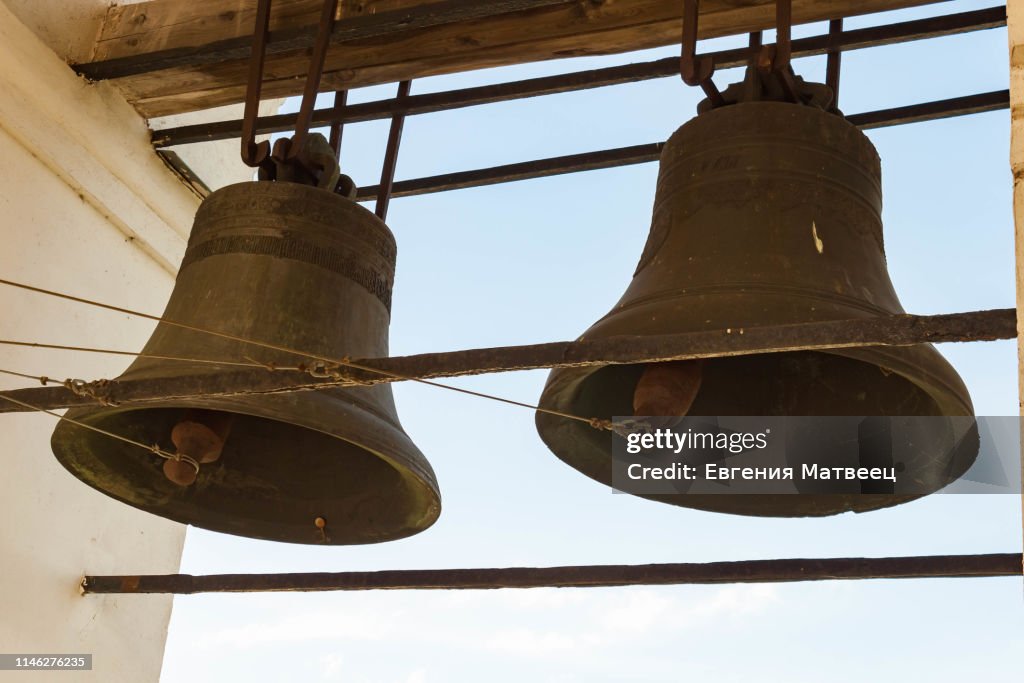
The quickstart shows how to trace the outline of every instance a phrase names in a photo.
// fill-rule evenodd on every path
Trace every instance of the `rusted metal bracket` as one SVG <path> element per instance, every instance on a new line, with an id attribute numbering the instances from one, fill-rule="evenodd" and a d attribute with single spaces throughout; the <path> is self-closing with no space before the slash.
<path id="1" fill-rule="evenodd" d="M 843 19 L 830 20 L 828 37 L 830 45 L 827 53 L 826 84 L 832 91 L 833 95 L 832 107 L 838 110 L 840 77 L 842 56 L 842 52 L 838 44 L 843 32 Z"/>
<path id="2" fill-rule="evenodd" d="M 760 47 L 754 62 L 754 66 L 763 79 L 773 79 L 779 84 L 787 99 L 793 102 L 801 102 L 800 91 L 791 64 L 793 51 L 792 40 L 792 0 L 775 0 L 777 38 L 775 44 L 761 45 L 761 32 L 751 34 L 751 48 Z M 716 66 L 713 54 L 697 56 L 697 45 L 699 14 L 699 0 L 683 0 L 683 23 L 680 68 L 682 79 L 687 85 L 701 87 L 707 96 L 712 108 L 723 106 L 727 102 L 713 81 Z"/>
<path id="3" fill-rule="evenodd" d="M 331 123 L 329 137 L 329 143 L 335 153 L 336 158 L 340 165 L 341 154 L 341 150 L 344 128 L 344 121 L 338 120 Z M 341 90 L 334 92 L 333 109 L 338 110 L 342 110 L 346 108 L 348 95 L 348 90 Z"/>
<path id="4" fill-rule="evenodd" d="M 696 48 L 698 33 L 699 11 L 699 0 L 683 0 L 682 53 L 680 63 L 680 71 L 682 79 L 687 85 L 701 87 L 715 108 L 725 103 L 721 93 L 715 85 L 712 79 L 715 71 L 715 63 L 712 56 L 706 55 L 698 57 L 696 53 Z"/>
<path id="5" fill-rule="evenodd" d="M 756 62 L 757 68 L 763 78 L 774 78 L 778 83 L 789 100 L 793 102 L 800 102 L 799 91 L 791 65 L 792 53 L 792 0 L 776 0 L 776 26 L 777 36 L 776 43 L 762 46 Z"/>
<path id="6" fill-rule="evenodd" d="M 393 116 L 383 163 L 381 179 L 379 186 L 375 213 L 382 221 L 386 220 L 387 213 L 393 189 L 399 149 L 406 116 L 405 111 L 399 111 Z M 411 87 L 411 81 L 407 80 L 399 83 L 396 99 L 400 104 L 410 95 Z"/>
<path id="7" fill-rule="evenodd" d="M 337 10 L 338 0 L 324 0 L 316 40 L 314 44 L 294 135 L 285 158 L 289 160 L 298 159 L 310 126 L 316 98 L 318 92 L 331 35 Z"/>
<path id="8" fill-rule="evenodd" d="M 308 136 L 337 10 L 339 0 L 324 0 L 318 31 L 313 48 L 299 112 L 296 119 L 292 138 L 279 138 L 272 147 L 267 141 L 257 143 L 255 139 L 269 28 L 271 0 L 259 0 L 252 47 L 244 111 L 241 150 L 242 161 L 249 166 L 259 168 L 260 180 L 285 180 L 315 184 L 326 189 L 333 189 L 339 185 L 338 148 L 340 144 L 340 128 L 337 134 L 338 143 L 329 154 L 326 150 L 327 144 Z M 352 194 L 350 181 L 345 188 L 345 194 Z"/>
<path id="9" fill-rule="evenodd" d="M 271 168 L 269 164 L 270 150 L 270 141 L 256 142 L 256 132 L 267 40 L 269 35 L 269 21 L 271 0 L 258 0 L 257 13 L 249 68 L 242 126 L 241 147 L 241 157 L 243 162 L 250 167 Z"/>

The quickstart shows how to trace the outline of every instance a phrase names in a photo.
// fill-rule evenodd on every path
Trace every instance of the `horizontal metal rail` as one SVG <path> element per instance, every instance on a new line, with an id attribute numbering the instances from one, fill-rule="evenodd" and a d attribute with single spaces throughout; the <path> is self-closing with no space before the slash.
<path id="1" fill-rule="evenodd" d="M 391 197 L 404 197 L 443 192 L 595 170 L 606 169 L 653 162 L 659 159 L 664 143 L 658 142 L 619 148 L 520 162 L 493 167 L 464 171 L 393 182 Z M 358 187 L 356 201 L 368 201 L 376 197 L 380 185 Z"/>
<path id="2" fill-rule="evenodd" d="M 505 568 L 400 570 L 365 572 L 264 574 L 88 576 L 82 580 L 82 590 L 88 594 L 162 593 L 177 594 L 248 592 L 483 589 L 558 587 L 613 587 L 617 586 L 795 582 L 831 580 L 1006 577 L 1022 575 L 1022 555 L 1014 553 L 1003 554 L 865 558 L 786 559 L 702 563 L 546 567 L 542 568 Z"/>
<path id="3" fill-rule="evenodd" d="M 657 161 L 664 143 L 650 143 L 633 146 L 543 159 L 394 182 L 392 197 L 411 196 L 455 190 L 599 169 L 610 168 Z M 1001 90 L 986 93 L 851 115 L 846 118 L 866 130 L 988 112 L 1009 108 L 1009 90 Z M 366 201 L 377 197 L 378 185 L 359 188 L 357 201 Z"/>
<path id="4" fill-rule="evenodd" d="M 231 395 L 309 390 L 333 386 L 350 386 L 416 379 L 429 379 L 544 368 L 614 364 L 643 363 L 792 351 L 823 350 L 875 346 L 905 346 L 923 343 L 983 341 L 1016 338 L 1016 313 L 1013 308 L 929 316 L 900 315 L 861 319 L 815 322 L 766 327 L 735 328 L 668 335 L 626 336 L 571 342 L 479 349 L 386 358 L 356 360 L 357 364 L 400 376 L 396 378 L 367 371 L 343 368 L 344 377 L 323 379 L 296 371 L 255 369 L 141 380 L 100 382 L 85 392 L 75 393 L 61 385 L 7 391 L 0 393 L 37 408 L 55 409 L 106 402 L 126 405 L 185 396 Z M 27 407 L 0 400 L 0 412 L 27 412 Z"/>
<path id="5" fill-rule="evenodd" d="M 679 75 L 679 57 L 498 84 L 370 102 L 314 111 L 312 122 L 316 126 L 391 118 L 397 114 L 416 115 L 525 98 L 569 92 Z M 1006 26 L 1005 5 L 980 10 L 846 31 L 833 36 L 827 34 L 795 40 L 793 44 L 793 57 L 824 55 L 830 50 L 847 51 L 952 35 Z M 176 127 L 153 131 L 152 140 L 156 148 L 241 137 L 242 120 L 234 120 Z M 297 114 L 284 114 L 258 118 L 255 132 L 262 134 L 290 131 L 297 121 Z M 718 69 L 743 66 L 753 53 L 750 47 L 712 53 Z"/>

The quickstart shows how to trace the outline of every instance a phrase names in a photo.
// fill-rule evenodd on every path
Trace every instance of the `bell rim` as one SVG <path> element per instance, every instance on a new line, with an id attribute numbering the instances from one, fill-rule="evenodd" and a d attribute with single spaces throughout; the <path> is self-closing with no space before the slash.
<path id="1" fill-rule="evenodd" d="M 394 424 L 356 406 L 335 406 L 331 409 L 370 418 L 386 425 L 392 432 L 401 434 L 408 445 L 402 452 L 414 454 L 401 463 L 381 450 L 302 420 L 301 414 L 287 423 L 280 419 L 280 414 L 265 408 L 263 404 L 247 405 L 230 402 L 231 396 L 207 396 L 199 406 L 194 399 L 170 399 L 118 406 L 94 406 L 73 408 L 66 413 L 65 417 L 87 424 L 98 419 L 122 413 L 153 410 L 198 408 L 224 411 L 296 426 L 320 433 L 352 445 L 376 457 L 393 469 L 407 486 L 414 486 L 428 503 L 424 508 L 425 514 L 414 524 L 377 537 L 360 537 L 344 541 L 336 541 L 330 538 L 322 543 L 255 533 L 242 533 L 199 523 L 188 516 L 156 511 L 99 486 L 89 479 L 79 476 L 83 470 L 73 466 L 76 461 L 66 456 L 63 441 L 70 430 L 86 429 L 65 420 L 60 421 L 51 436 L 51 449 L 57 461 L 76 479 L 105 495 L 144 512 L 176 522 L 220 533 L 261 540 L 308 545 L 365 545 L 394 541 L 413 536 L 430 528 L 439 519 L 442 507 L 440 489 L 434 472 L 426 458 L 399 424 Z M 338 416 L 338 424 L 345 423 L 345 416 Z M 317 394 L 321 392 L 310 391 L 297 393 Z"/>
<path id="2" fill-rule="evenodd" d="M 921 356 L 919 362 L 930 356 L 932 361 L 950 368 L 963 393 L 959 394 L 937 377 L 935 384 L 923 385 L 911 375 L 916 372 L 920 378 L 935 375 L 923 370 L 924 363 L 912 363 L 884 352 L 891 350 L 884 347 L 817 349 L 808 352 L 844 357 L 879 367 L 885 367 L 911 383 L 935 401 L 943 417 L 974 416 L 973 406 L 965 386 L 946 359 L 930 343 L 908 347 L 899 347 L 894 351 L 916 350 Z M 729 494 L 671 496 L 655 494 L 632 494 L 639 498 L 683 508 L 749 517 L 793 518 L 830 516 L 847 512 L 864 513 L 895 506 L 921 498 L 929 494 L 917 494 L 787 494 L 787 498 L 797 495 L 804 499 L 827 498 L 836 501 L 846 498 L 860 502 L 861 506 L 807 513 L 782 514 L 778 512 L 758 512 L 756 503 L 746 510 L 727 509 Z M 580 465 L 586 460 L 573 456 L 573 450 L 580 447 L 565 443 L 567 433 L 580 429 L 594 429 L 590 426 L 539 410 L 535 414 L 535 423 L 538 434 L 545 445 L 563 463 L 599 483 L 613 487 L 610 475 L 605 477 Z M 538 403 L 539 408 L 564 412 L 572 412 L 572 401 L 584 380 L 612 364 L 556 368 L 549 375 Z M 612 460 L 611 443 L 603 457 L 610 465 Z M 960 478 L 974 461 L 956 473 L 952 480 Z M 722 507 L 710 504 L 708 500 L 722 501 Z M 935 389 L 946 399 L 939 401 Z M 765 494 L 759 498 L 771 498 L 776 496 Z M 957 405 L 963 408 L 963 412 L 955 411 Z"/>

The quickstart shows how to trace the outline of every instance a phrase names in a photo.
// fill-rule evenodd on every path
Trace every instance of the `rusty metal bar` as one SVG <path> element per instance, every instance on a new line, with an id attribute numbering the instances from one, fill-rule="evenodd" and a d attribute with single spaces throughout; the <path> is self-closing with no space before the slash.
<path id="1" fill-rule="evenodd" d="M 837 47 L 830 46 L 827 54 L 826 75 L 826 84 L 833 90 L 833 106 L 839 108 L 839 91 L 841 71 L 842 50 Z M 830 41 L 838 41 L 843 33 L 843 19 L 836 19 L 829 22 L 829 33 Z"/>
<path id="2" fill-rule="evenodd" d="M 640 145 L 557 157 L 394 182 L 392 197 L 401 197 L 448 191 L 599 169 L 610 168 L 657 161 L 664 143 L 651 143 Z M 993 92 L 851 115 L 847 117 L 852 123 L 866 129 L 871 129 L 974 114 L 1009 108 L 1009 90 Z M 356 200 L 364 201 L 376 198 L 379 186 L 367 186 L 359 189 Z"/>
<path id="3" fill-rule="evenodd" d="M 776 14 L 776 43 L 762 46 L 756 60 L 756 67 L 763 80 L 770 77 L 779 84 L 789 101 L 796 103 L 800 101 L 797 85 L 791 63 L 793 55 L 792 42 L 792 0 L 775 0 Z"/>
<path id="4" fill-rule="evenodd" d="M 518 181 L 578 172 L 589 171 L 658 161 L 664 143 L 659 142 L 601 151 L 570 155 L 517 163 L 482 169 L 458 172 L 394 182 L 391 197 L 404 197 Z M 375 185 L 358 188 L 357 201 L 366 201 L 377 197 L 380 187 Z"/>
<path id="5" fill-rule="evenodd" d="M 344 123 L 340 121 L 332 122 L 329 132 L 329 144 L 335 152 L 336 157 L 340 166 L 341 154 L 341 150 L 344 128 Z M 348 90 L 339 90 L 334 93 L 334 101 L 333 103 L 335 108 L 342 108 L 346 105 L 348 97 Z"/>
<path id="6" fill-rule="evenodd" d="M 338 22 L 330 36 L 330 45 L 456 23 L 465 22 L 543 7 L 564 4 L 567 0 L 490 0 L 486 3 L 461 0 L 441 0 L 410 8 L 344 19 Z M 217 41 L 203 45 L 162 50 L 149 53 L 87 63 L 72 64 L 72 68 L 79 74 L 93 81 L 119 78 L 153 72 L 171 68 L 206 66 L 229 61 L 249 59 L 251 52 L 251 40 L 248 36 Z M 271 55 L 308 50 L 313 46 L 317 26 L 271 32 L 266 52 Z"/>
<path id="7" fill-rule="evenodd" d="M 699 0 L 683 0 L 683 21 L 681 43 L 680 74 L 684 83 L 690 86 L 699 86 L 703 91 L 713 107 L 721 106 L 725 104 L 722 94 L 713 82 L 713 78 L 716 68 L 715 56 L 712 54 L 697 56 L 697 50 L 699 14 Z"/>
<path id="8" fill-rule="evenodd" d="M 288 159 L 297 159 L 303 147 L 303 143 L 309 131 L 317 95 L 322 77 L 324 65 L 337 11 L 338 0 L 324 0 L 322 8 L 315 42 L 313 46 L 308 70 L 296 123 L 295 130 L 287 155 Z"/>
<path id="9" fill-rule="evenodd" d="M 392 99 L 313 111 L 312 124 L 327 125 L 337 122 L 349 123 L 390 118 L 397 113 L 415 115 L 539 96 L 563 93 L 679 75 L 679 58 L 672 57 L 660 60 L 443 92 L 411 96 L 403 102 Z M 881 26 L 845 31 L 837 35 L 825 35 L 793 40 L 793 58 L 827 54 L 831 50 L 846 51 L 997 28 L 1007 25 L 1005 6 L 991 8 Z M 153 132 L 153 144 L 158 147 L 235 138 L 241 134 L 242 121 L 225 121 L 162 129 Z M 710 53 L 719 69 L 743 66 L 761 50 L 759 45 Z M 297 118 L 296 113 L 258 118 L 255 132 L 265 134 L 292 130 Z"/>
<path id="10" fill-rule="evenodd" d="M 863 129 L 871 129 L 929 121 L 953 117 L 996 111 L 1009 108 L 1009 89 L 913 105 L 898 107 L 851 115 L 846 118 Z"/>
<path id="11" fill-rule="evenodd" d="M 174 150 L 166 149 L 156 150 L 157 155 L 166 166 L 180 178 L 188 187 L 192 191 L 201 199 L 203 199 L 211 194 L 212 190 Z"/>
<path id="12" fill-rule="evenodd" d="M 241 124 L 241 147 L 240 152 L 243 163 L 253 168 L 265 165 L 270 153 L 270 141 L 256 142 L 256 130 L 265 61 L 265 48 L 269 33 L 269 18 L 272 0 L 258 0 L 257 12 L 251 50 L 252 57 L 249 62 L 248 79 L 244 103 L 244 112 Z"/>
<path id="13" fill-rule="evenodd" d="M 872 579 L 969 578 L 1022 576 L 1022 556 L 1018 553 L 1003 554 L 865 558 L 785 559 L 699 563 L 462 569 L 403 570 L 321 573 L 264 574 L 85 576 L 81 585 L 85 594 L 176 594 L 252 592 L 481 589 L 559 587 L 612 587 L 646 585 L 761 583 Z"/>
<path id="14" fill-rule="evenodd" d="M 429 379 L 543 368 L 651 362 L 804 350 L 820 350 L 874 346 L 904 346 L 922 343 L 985 341 L 1016 338 L 1016 313 L 1013 308 L 929 316 L 898 315 L 864 319 L 816 322 L 767 327 L 738 328 L 670 335 L 612 337 L 607 339 L 479 349 L 398 357 L 354 360 L 357 364 L 410 378 Z M 396 381 L 392 378 L 367 371 L 347 370 L 343 379 L 321 379 L 299 371 L 229 370 L 215 374 L 187 375 L 151 380 L 111 381 L 95 388 L 94 396 L 124 405 L 184 396 L 285 392 Z M 97 403 L 98 398 L 74 393 L 60 385 L 0 392 L 37 408 L 56 409 Z M 28 409 L 6 401 L 0 401 L 0 412 L 22 412 Z"/>
<path id="15" fill-rule="evenodd" d="M 405 119 L 405 114 L 398 113 L 393 116 L 382 167 L 381 181 L 377 187 L 375 214 L 383 221 L 386 219 L 393 188 L 398 156 Z M 411 88 L 411 80 L 399 82 L 396 100 L 401 101 L 409 96 Z"/>

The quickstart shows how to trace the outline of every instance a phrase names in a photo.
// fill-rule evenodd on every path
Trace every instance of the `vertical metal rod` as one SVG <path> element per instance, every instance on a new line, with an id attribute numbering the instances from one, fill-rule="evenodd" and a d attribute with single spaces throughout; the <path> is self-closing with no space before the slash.
<path id="1" fill-rule="evenodd" d="M 336 121 L 330 127 L 329 141 L 330 145 L 335 152 L 336 159 L 340 162 L 344 122 Z M 340 109 L 346 106 L 347 102 L 348 90 L 340 90 L 335 92 L 333 106 L 336 109 Z"/>
<path id="2" fill-rule="evenodd" d="M 749 68 L 750 67 L 756 68 L 758 61 L 758 56 L 763 45 L 763 31 L 757 31 L 749 33 L 748 43 L 748 47 L 750 51 L 750 57 L 747 63 Z"/>
<path id="3" fill-rule="evenodd" d="M 838 108 L 842 53 L 838 48 L 835 42 L 842 33 L 843 29 L 843 18 L 830 21 L 829 26 L 829 35 L 830 43 L 828 52 L 826 72 L 826 84 L 833 90 L 833 107 Z"/>
<path id="4" fill-rule="evenodd" d="M 718 107 L 725 104 L 724 98 L 713 81 L 715 66 L 713 57 L 709 55 L 697 57 L 696 50 L 698 36 L 699 8 L 699 0 L 683 0 L 683 21 L 681 43 L 680 74 L 685 84 L 692 86 L 700 86 L 711 103 L 711 107 Z"/>
<path id="5" fill-rule="evenodd" d="M 399 148 L 405 119 L 405 113 L 400 113 L 393 116 L 384 160 L 375 213 L 383 222 L 386 218 L 393 186 Z M 411 89 L 411 79 L 399 82 L 396 98 L 400 100 L 409 96 Z"/>
<path id="6" fill-rule="evenodd" d="M 683 0 L 683 18 L 681 44 L 682 50 L 681 71 L 685 82 L 689 85 L 697 85 L 707 74 L 700 73 L 701 65 L 696 53 L 696 47 L 698 36 L 699 8 L 699 0 Z"/>
<path id="7" fill-rule="evenodd" d="M 324 0 L 317 37 L 312 52 L 309 69 L 303 92 L 302 100 L 295 131 L 287 156 L 294 159 L 299 153 L 310 125 L 328 48 L 337 10 L 338 0 Z"/>
<path id="8" fill-rule="evenodd" d="M 776 32 L 777 30 L 775 61 L 772 68 L 777 72 L 786 68 L 790 65 L 792 52 L 792 0 L 776 0 Z"/>
<path id="9" fill-rule="evenodd" d="M 266 47 L 269 31 L 269 21 L 271 0 L 259 0 L 257 10 L 252 48 L 251 52 L 242 126 L 241 155 L 243 162 L 250 167 L 260 166 L 269 156 L 270 146 L 268 141 L 256 144 L 256 128 L 264 67 Z"/>

